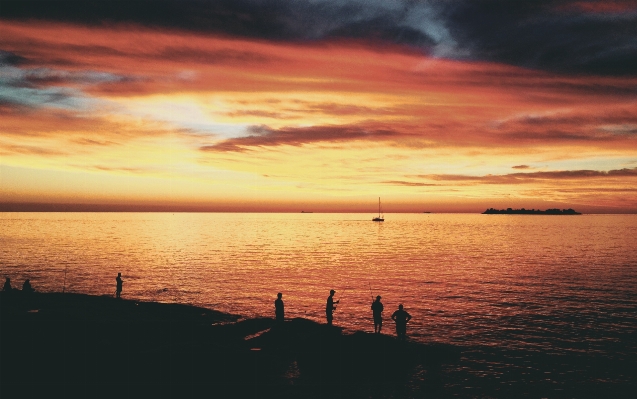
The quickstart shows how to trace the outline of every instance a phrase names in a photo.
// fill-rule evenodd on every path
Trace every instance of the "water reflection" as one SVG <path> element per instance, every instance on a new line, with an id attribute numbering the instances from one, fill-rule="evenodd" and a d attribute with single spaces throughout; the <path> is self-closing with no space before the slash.
<path id="1" fill-rule="evenodd" d="M 190 303 L 248 316 L 272 315 L 272 293 L 286 292 L 286 317 L 305 317 L 324 323 L 325 293 L 333 287 L 342 296 L 333 323 L 354 330 L 374 331 L 369 307 L 369 285 L 381 290 L 385 307 L 394 310 L 402 302 L 413 316 L 408 330 L 413 339 L 457 344 L 566 353 L 589 351 L 609 352 L 609 344 L 636 330 L 637 248 L 631 237 L 637 236 L 637 216 L 608 216 L 586 215 L 576 217 L 418 214 L 392 215 L 381 225 L 370 223 L 364 214 L 205 214 L 89 213 L 85 214 L 2 214 L 1 223 L 0 273 L 20 282 L 29 277 L 35 288 L 42 291 L 61 291 L 65 269 L 67 291 L 102 295 L 113 293 L 113 277 L 120 271 L 127 277 L 124 297 L 165 302 Z"/>

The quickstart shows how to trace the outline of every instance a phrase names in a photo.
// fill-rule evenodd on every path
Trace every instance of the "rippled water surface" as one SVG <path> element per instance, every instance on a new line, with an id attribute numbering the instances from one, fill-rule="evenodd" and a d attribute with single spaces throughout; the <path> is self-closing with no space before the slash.
<path id="1" fill-rule="evenodd" d="M 114 294 L 117 271 L 123 273 L 125 298 L 194 304 L 251 317 L 273 315 L 273 303 L 277 292 L 283 292 L 287 317 L 301 316 L 323 322 L 325 301 L 332 288 L 341 302 L 335 314 L 335 324 L 353 330 L 373 331 L 370 308 L 371 296 L 382 295 L 387 319 L 401 302 L 414 318 L 407 331 L 413 339 L 425 342 L 442 342 L 469 348 L 466 353 L 481 353 L 480 372 L 498 374 L 497 368 L 526 367 L 524 359 L 515 358 L 515 351 L 523 351 L 523 356 L 551 353 L 562 356 L 598 354 L 602 359 L 625 359 L 637 356 L 634 337 L 637 325 L 637 215 L 593 215 L 571 216 L 434 214 L 387 214 L 385 223 L 374 223 L 367 214 L 105 213 L 2 213 L 0 220 L 0 273 L 19 285 L 28 277 L 39 291 L 63 291 L 96 294 Z M 484 359 L 498 350 L 509 351 L 491 365 Z M 391 322 L 385 320 L 385 332 L 393 333 Z M 514 356 L 507 364 L 506 356 Z"/>

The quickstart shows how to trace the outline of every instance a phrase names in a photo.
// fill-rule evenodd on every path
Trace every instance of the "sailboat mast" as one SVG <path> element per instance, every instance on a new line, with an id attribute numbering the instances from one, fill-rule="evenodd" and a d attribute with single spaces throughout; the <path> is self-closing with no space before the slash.
<path id="1" fill-rule="evenodd" d="M 371 221 L 380 222 L 384 221 L 384 219 L 385 218 L 381 217 L 381 207 L 380 198 L 379 196 L 378 209 L 378 216 L 371 219 L 373 220 Z"/>

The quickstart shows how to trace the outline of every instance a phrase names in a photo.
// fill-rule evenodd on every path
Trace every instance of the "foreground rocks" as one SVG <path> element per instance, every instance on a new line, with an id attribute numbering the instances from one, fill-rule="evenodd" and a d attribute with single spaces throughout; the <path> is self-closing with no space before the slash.
<path id="1" fill-rule="evenodd" d="M 444 396 L 442 378 L 439 372 L 442 365 L 456 362 L 460 352 L 451 346 L 427 345 L 397 341 L 394 337 L 364 333 L 344 334 L 339 328 L 321 325 L 305 319 L 294 319 L 277 326 L 270 318 L 242 320 L 237 316 L 186 305 L 150 303 L 84 295 L 55 293 L 25 295 L 15 292 L 1 294 L 0 397 L 43 396 L 49 397 L 148 396 L 255 398 L 318 398 L 387 397 Z"/>

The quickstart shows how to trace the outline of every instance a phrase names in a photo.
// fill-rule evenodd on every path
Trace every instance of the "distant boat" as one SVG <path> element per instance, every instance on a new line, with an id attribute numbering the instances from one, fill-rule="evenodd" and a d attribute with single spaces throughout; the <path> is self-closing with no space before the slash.
<path id="1" fill-rule="evenodd" d="M 492 208 L 490 208 L 481 214 L 501 214 L 516 215 L 520 214 L 527 215 L 581 215 L 581 213 L 574 210 L 570 208 L 568 209 L 548 209 L 544 211 L 540 210 L 533 209 L 529 210 L 524 208 L 518 209 L 507 208 L 506 210 L 499 210 Z"/>
<path id="2" fill-rule="evenodd" d="M 384 220 L 384 215 L 381 216 L 381 207 L 380 196 L 379 199 L 378 206 L 379 208 L 378 213 L 378 217 L 374 217 L 372 220 L 372 221 L 379 222 L 383 222 Z"/>

